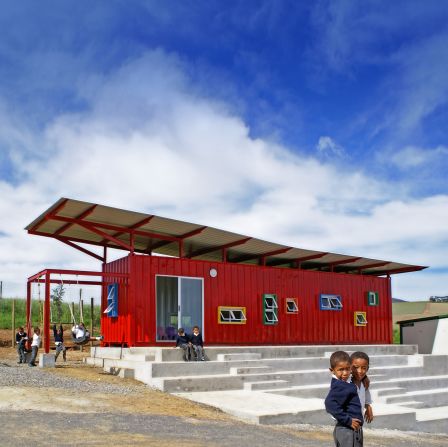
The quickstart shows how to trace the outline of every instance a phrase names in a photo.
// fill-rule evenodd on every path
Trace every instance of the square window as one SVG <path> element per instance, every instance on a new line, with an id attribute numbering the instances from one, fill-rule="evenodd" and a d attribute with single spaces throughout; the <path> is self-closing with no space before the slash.
<path id="1" fill-rule="evenodd" d="M 355 312 L 354 315 L 354 322 L 355 326 L 365 326 L 367 325 L 366 312 Z"/>
<path id="2" fill-rule="evenodd" d="M 278 319 L 275 311 L 271 310 L 266 310 L 265 315 L 265 317 L 266 323 L 271 324 L 278 322 Z"/>
<path id="3" fill-rule="evenodd" d="M 286 301 L 286 313 L 298 313 L 298 308 L 297 299 L 293 298 L 287 298 Z"/>

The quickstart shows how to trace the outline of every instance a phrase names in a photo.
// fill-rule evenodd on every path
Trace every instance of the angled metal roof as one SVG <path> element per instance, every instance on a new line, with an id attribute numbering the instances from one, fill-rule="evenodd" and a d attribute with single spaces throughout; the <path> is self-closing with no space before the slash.
<path id="1" fill-rule="evenodd" d="M 129 211 L 71 199 L 62 198 L 26 227 L 28 233 L 54 238 L 105 262 L 105 257 L 92 252 L 78 243 L 82 243 L 148 254 L 156 254 L 220 262 L 228 262 L 272 266 L 283 268 L 298 268 L 302 269 L 373 275 L 378 276 L 422 270 L 426 267 L 327 252 L 309 250 L 282 245 L 247 236 L 210 227 L 137 212 Z"/>

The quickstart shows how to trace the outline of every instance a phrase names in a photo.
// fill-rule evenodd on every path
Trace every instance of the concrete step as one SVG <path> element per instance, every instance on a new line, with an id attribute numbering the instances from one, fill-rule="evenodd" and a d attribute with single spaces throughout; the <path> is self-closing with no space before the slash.
<path id="1" fill-rule="evenodd" d="M 314 345 L 309 346 L 301 345 L 293 345 L 291 346 L 230 346 L 226 347 L 220 346 L 205 346 L 205 351 L 208 358 L 211 361 L 217 360 L 217 355 L 222 354 L 245 353 L 257 353 L 261 354 L 262 359 L 272 358 L 327 357 L 325 354 L 337 350 L 360 351 L 364 351 L 370 356 L 379 355 L 383 356 L 392 355 L 412 355 L 417 354 L 417 345 Z M 150 348 L 158 352 L 156 360 L 165 362 L 175 361 L 179 360 L 178 350 L 168 347 L 166 348 Z M 149 349 L 147 348 L 129 348 L 134 350 L 139 349 Z M 109 348 L 112 349 L 121 349 L 119 348 Z"/>
<path id="2" fill-rule="evenodd" d="M 420 408 L 424 408 L 425 406 L 424 402 L 416 401 L 409 401 L 401 403 L 398 402 L 395 404 L 400 405 L 409 408 L 419 409 Z"/>
<path id="3" fill-rule="evenodd" d="M 108 372 L 113 375 L 118 376 L 122 378 L 129 378 L 134 379 L 135 377 L 134 370 L 132 369 L 123 368 L 109 367 L 106 372 Z"/>
<path id="4" fill-rule="evenodd" d="M 386 380 L 380 380 L 371 384 L 373 391 L 377 385 L 380 388 L 385 386 L 396 387 L 402 388 L 408 393 L 412 391 L 425 390 L 437 390 L 441 389 L 448 388 L 448 375 L 442 375 L 438 376 L 422 376 L 403 378 L 402 377 Z"/>
<path id="5" fill-rule="evenodd" d="M 141 353 L 125 352 L 122 358 L 124 360 L 129 360 L 137 362 L 151 362 L 155 361 L 155 357 L 154 353 L 149 354 Z"/>
<path id="6" fill-rule="evenodd" d="M 376 388 L 375 386 L 370 390 L 371 394 L 373 400 L 377 397 L 382 397 L 390 395 L 396 395 L 405 392 L 405 388 L 399 387 L 394 387 Z"/>
<path id="7" fill-rule="evenodd" d="M 272 368 L 268 366 L 248 366 L 246 367 L 230 367 L 229 371 L 230 375 L 242 375 L 255 373 L 264 372 L 268 372 L 272 371 Z"/>
<path id="8" fill-rule="evenodd" d="M 245 382 L 244 385 L 244 389 L 247 390 L 270 390 L 268 391 L 274 390 L 278 388 L 283 388 L 287 386 L 289 382 L 284 380 L 272 380 L 268 381 L 250 382 Z"/>
<path id="9" fill-rule="evenodd" d="M 404 394 L 396 395 L 389 396 L 385 398 L 386 403 L 390 403 L 402 405 L 408 405 L 408 402 L 418 401 L 421 405 L 419 408 L 428 408 L 435 407 L 448 406 L 448 388 L 438 388 L 440 389 L 421 390 L 410 392 Z"/>
<path id="10" fill-rule="evenodd" d="M 252 360 L 260 360 L 261 358 L 261 354 L 259 353 L 234 353 L 230 354 L 218 354 L 215 359 L 219 362 L 233 361 Z"/>

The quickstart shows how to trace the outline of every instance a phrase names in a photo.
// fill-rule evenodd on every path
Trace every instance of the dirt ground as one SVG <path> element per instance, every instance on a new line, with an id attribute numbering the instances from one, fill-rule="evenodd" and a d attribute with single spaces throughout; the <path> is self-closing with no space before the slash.
<path id="1" fill-rule="evenodd" d="M 132 389 L 130 394 L 103 393 L 77 388 L 54 388 L 37 383 L 25 386 L 0 386 L 0 417 L 2 424 L 0 435 L 0 446 L 22 446 L 32 443 L 36 446 L 111 446 L 152 446 L 239 447 L 253 444 L 258 447 L 295 446 L 324 447 L 333 445 L 331 429 L 324 427 L 296 426 L 260 426 L 240 421 L 216 409 L 195 403 L 151 389 L 137 381 L 119 378 L 83 363 L 83 359 L 89 352 L 70 351 L 67 355 L 67 363 L 58 363 L 56 368 L 41 370 L 45 374 L 82 380 L 89 384 L 102 383 Z M 377 432 L 371 430 L 365 432 L 365 445 L 404 447 L 414 446 L 419 447 L 448 445 L 448 437 Z M 28 365 L 16 365 L 17 357 L 15 349 L 8 347 L 0 347 L 0 365 L 10 368 L 25 368 L 28 375 Z M 0 331 L 0 337 L 10 340 L 10 331 Z M 30 375 L 35 369 L 29 368 Z"/>

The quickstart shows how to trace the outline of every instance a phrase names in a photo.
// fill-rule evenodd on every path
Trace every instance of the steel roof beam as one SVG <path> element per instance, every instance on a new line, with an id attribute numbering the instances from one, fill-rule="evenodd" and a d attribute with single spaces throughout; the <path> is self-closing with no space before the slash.
<path id="1" fill-rule="evenodd" d="M 373 268 L 382 267 L 386 265 L 390 264 L 390 262 L 378 262 L 378 263 L 367 265 L 360 267 L 356 269 L 358 273 L 358 274 L 362 274 L 363 271 Z"/>
<path id="2" fill-rule="evenodd" d="M 363 258 L 361 257 L 353 257 L 348 259 L 337 261 L 327 263 L 327 264 L 329 267 L 331 272 L 335 271 L 334 270 L 334 267 L 337 266 L 345 264 L 347 264 L 358 261 L 359 260 Z"/>
<path id="3" fill-rule="evenodd" d="M 109 245 L 107 246 L 103 244 L 99 241 L 86 241 L 85 239 L 81 239 L 72 237 L 68 238 L 67 237 L 59 236 L 58 239 L 68 240 L 72 242 L 86 243 L 87 244 L 98 246 L 105 248 L 109 247 L 110 248 L 123 250 L 127 250 L 127 248 L 123 248 L 122 246 L 114 245 Z M 52 234 L 45 233 L 37 231 L 35 231 L 31 233 L 30 234 L 42 236 L 47 237 L 54 238 Z M 133 252 L 137 252 L 147 254 L 147 250 L 145 249 L 141 249 L 135 248 Z"/>
<path id="4" fill-rule="evenodd" d="M 97 206 L 98 205 L 93 205 L 86 210 L 75 218 L 81 220 L 88 216 L 94 211 Z M 58 230 L 56 230 L 54 234 L 57 236 L 60 235 L 74 225 L 74 223 L 68 223 L 64 225 Z"/>
<path id="5" fill-rule="evenodd" d="M 151 215 L 134 224 L 127 228 L 130 230 L 134 230 L 150 222 L 154 217 L 154 215 Z M 116 238 L 126 233 L 123 231 L 119 231 L 112 235 L 112 236 Z M 102 243 L 107 243 L 107 239 L 103 239 Z"/>
<path id="6" fill-rule="evenodd" d="M 62 209 L 63 209 L 66 204 L 68 200 L 69 199 L 63 199 L 61 203 L 53 210 L 49 213 L 44 216 L 43 217 L 40 221 L 36 223 L 33 227 L 29 229 L 29 232 L 34 231 L 35 231 L 45 222 L 51 219 L 53 215 L 60 211 Z"/>
<path id="7" fill-rule="evenodd" d="M 247 237 L 247 238 L 242 239 L 229 243 L 217 246 L 207 247 L 200 249 L 197 250 L 187 255 L 188 258 L 191 258 L 199 256 L 216 251 L 221 250 L 223 250 L 237 246 L 242 245 L 252 239 L 251 237 Z"/>
<path id="8" fill-rule="evenodd" d="M 328 252 L 322 252 L 322 253 L 311 255 L 306 256 L 287 260 L 283 259 L 275 260 L 276 259 L 272 260 L 268 263 L 269 266 L 273 266 L 280 265 L 288 263 L 297 263 L 298 268 L 299 267 L 301 263 L 309 260 L 316 259 L 320 258 L 328 254 Z"/>
<path id="9" fill-rule="evenodd" d="M 365 274 L 368 275 L 374 275 L 378 276 L 394 274 L 395 274 L 418 271 L 428 268 L 427 266 L 409 266 L 411 267 L 406 267 L 381 271 L 366 272 Z"/>
<path id="10" fill-rule="evenodd" d="M 133 233 L 137 235 L 159 239 L 175 241 L 179 241 L 179 238 L 174 236 L 169 236 L 157 233 L 150 232 L 139 230 L 133 230 L 126 227 L 121 227 L 114 225 L 107 224 L 99 222 L 88 222 L 78 221 L 73 218 L 69 218 L 61 216 L 52 216 L 51 219 L 61 221 L 68 222 L 80 225 L 85 227 L 90 230 L 92 226 L 93 227 L 98 227 L 107 230 L 117 231 L 121 231 L 124 233 Z M 88 227 L 85 226 L 88 225 Z"/>
<path id="11" fill-rule="evenodd" d="M 78 220 L 77 224 L 94 233 L 113 242 L 118 245 L 132 252 L 134 251 L 134 247 L 125 243 L 118 239 L 98 229 L 93 225 L 89 225 L 84 222 Z"/>
<path id="12" fill-rule="evenodd" d="M 257 254 L 252 254 L 242 255 L 238 257 L 231 259 L 229 259 L 229 262 L 236 263 L 244 262 L 249 260 L 258 259 L 260 260 L 267 257 L 272 256 L 279 254 L 285 253 L 293 248 L 291 247 L 287 247 L 285 248 L 276 250 L 269 252 Z"/>
<path id="13" fill-rule="evenodd" d="M 61 242 L 66 244 L 73 248 L 74 248 L 90 256 L 95 258 L 104 263 L 105 262 L 105 258 L 85 248 L 80 246 L 69 240 L 66 240 L 62 238 L 55 238 Z"/>
<path id="14" fill-rule="evenodd" d="M 202 226 L 204 227 L 201 227 L 186 233 L 177 237 L 182 240 L 183 240 L 201 233 L 206 229 L 209 227 L 205 226 Z"/>

